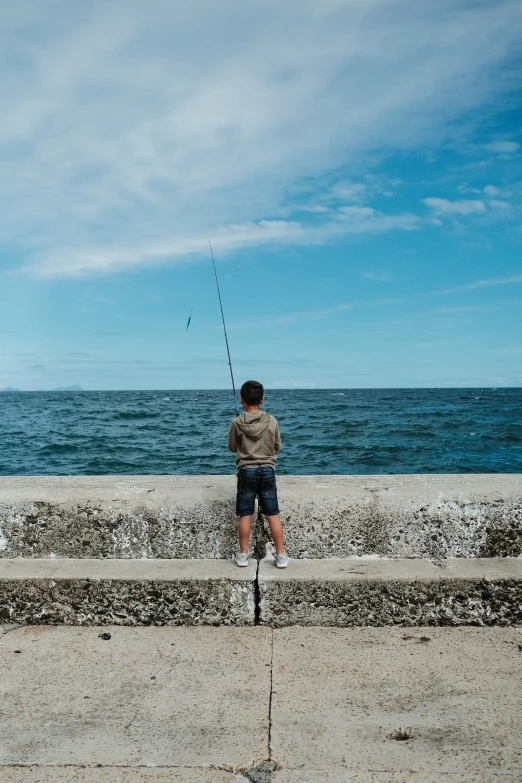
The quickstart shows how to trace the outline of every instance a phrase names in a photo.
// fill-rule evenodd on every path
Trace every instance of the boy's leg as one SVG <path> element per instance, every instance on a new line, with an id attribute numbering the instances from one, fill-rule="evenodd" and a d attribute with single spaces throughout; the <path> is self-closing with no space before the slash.
<path id="1" fill-rule="evenodd" d="M 250 536 L 252 515 L 246 516 L 240 516 L 238 526 L 238 531 L 239 545 L 240 553 L 248 554 L 249 548 L 249 540 Z"/>
<path id="2" fill-rule="evenodd" d="M 255 499 L 257 492 L 257 467 L 244 467 L 238 471 L 237 484 L 236 509 L 236 513 L 239 518 L 238 529 L 238 533 L 240 553 L 244 554 L 248 554 L 249 540 L 250 534 L 251 522 L 255 508 Z"/>
<path id="3" fill-rule="evenodd" d="M 272 537 L 276 550 L 276 554 L 284 554 L 284 544 L 282 523 L 279 515 L 266 515 L 266 518 L 269 524 Z"/>
<path id="4" fill-rule="evenodd" d="M 260 470 L 261 475 L 259 495 L 260 503 L 262 509 L 269 524 L 271 534 L 276 550 L 276 554 L 284 554 L 284 549 L 283 530 L 279 513 L 275 472 L 274 468 L 267 466 L 263 466 Z"/>

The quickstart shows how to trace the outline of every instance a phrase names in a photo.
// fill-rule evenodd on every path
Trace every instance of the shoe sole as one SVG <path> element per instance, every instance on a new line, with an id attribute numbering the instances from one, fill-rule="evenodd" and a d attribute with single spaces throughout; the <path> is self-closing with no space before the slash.
<path id="1" fill-rule="evenodd" d="M 237 563 L 237 561 L 236 560 L 236 565 L 239 567 L 248 567 L 248 562 L 246 563 Z"/>
<path id="2" fill-rule="evenodd" d="M 283 565 L 277 564 L 276 562 L 276 567 L 282 569 L 282 568 L 286 568 L 288 567 L 288 563 L 287 563 Z"/>

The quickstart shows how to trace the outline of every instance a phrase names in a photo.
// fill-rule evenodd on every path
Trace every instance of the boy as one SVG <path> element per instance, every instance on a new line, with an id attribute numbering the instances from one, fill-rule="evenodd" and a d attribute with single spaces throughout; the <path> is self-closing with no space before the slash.
<path id="1" fill-rule="evenodd" d="M 238 471 L 236 513 L 239 518 L 238 530 L 239 544 L 239 552 L 235 558 L 237 565 L 243 567 L 248 565 L 248 546 L 255 499 L 258 495 L 260 506 L 267 519 L 276 550 L 276 567 L 287 568 L 288 559 L 284 552 L 283 531 L 279 514 L 275 474 L 276 455 L 282 446 L 277 420 L 269 414 L 259 409 L 264 400 L 264 390 L 262 385 L 255 381 L 246 381 L 241 388 L 240 401 L 245 413 L 234 419 L 230 428 L 228 442 L 229 450 L 236 453 L 236 463 Z"/>

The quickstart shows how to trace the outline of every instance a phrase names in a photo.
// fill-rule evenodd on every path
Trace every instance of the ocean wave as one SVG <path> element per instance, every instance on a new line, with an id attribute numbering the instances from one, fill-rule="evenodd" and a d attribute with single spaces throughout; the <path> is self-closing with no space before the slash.
<path id="1" fill-rule="evenodd" d="M 522 473 L 522 389 L 476 390 L 329 390 L 267 391 L 268 410 L 279 419 L 283 442 L 277 469 L 282 474 L 323 474 L 503 472 Z M 234 457 L 227 449 L 227 431 L 233 416 L 230 391 L 84 392 L 72 403 L 70 395 L 43 393 L 2 395 L 2 427 L 0 431 L 0 475 L 171 474 L 235 473 Z"/>
<path id="2" fill-rule="evenodd" d="M 113 414 L 114 419 L 125 419 L 132 420 L 136 419 L 153 418 L 158 418 L 162 415 L 158 412 L 157 413 L 148 411 L 118 411 Z"/>

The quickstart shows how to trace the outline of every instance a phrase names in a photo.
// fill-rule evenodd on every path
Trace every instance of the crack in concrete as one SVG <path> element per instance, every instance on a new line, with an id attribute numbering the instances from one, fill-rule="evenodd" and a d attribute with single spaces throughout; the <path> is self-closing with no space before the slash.
<path id="1" fill-rule="evenodd" d="M 258 627 L 261 623 L 261 615 L 260 596 L 259 575 L 260 561 L 258 558 L 257 562 L 256 573 L 254 584 L 254 625 Z"/>
<path id="2" fill-rule="evenodd" d="M 272 780 L 272 773 L 278 769 L 278 764 L 272 759 L 272 710 L 273 688 L 274 645 L 274 632 L 271 628 L 271 646 L 270 669 L 270 685 L 268 707 L 268 738 L 267 742 L 268 750 L 268 758 L 264 761 L 251 768 L 244 768 L 240 770 L 242 776 L 251 783 L 270 783 Z M 256 583 L 258 581 L 256 575 Z"/>
<path id="3" fill-rule="evenodd" d="M 269 722 L 268 737 L 268 760 L 272 762 L 272 711 L 273 689 L 273 677 L 274 655 L 274 631 L 272 628 L 271 633 L 271 649 L 270 672 L 270 684 L 269 703 L 268 718 Z"/>

